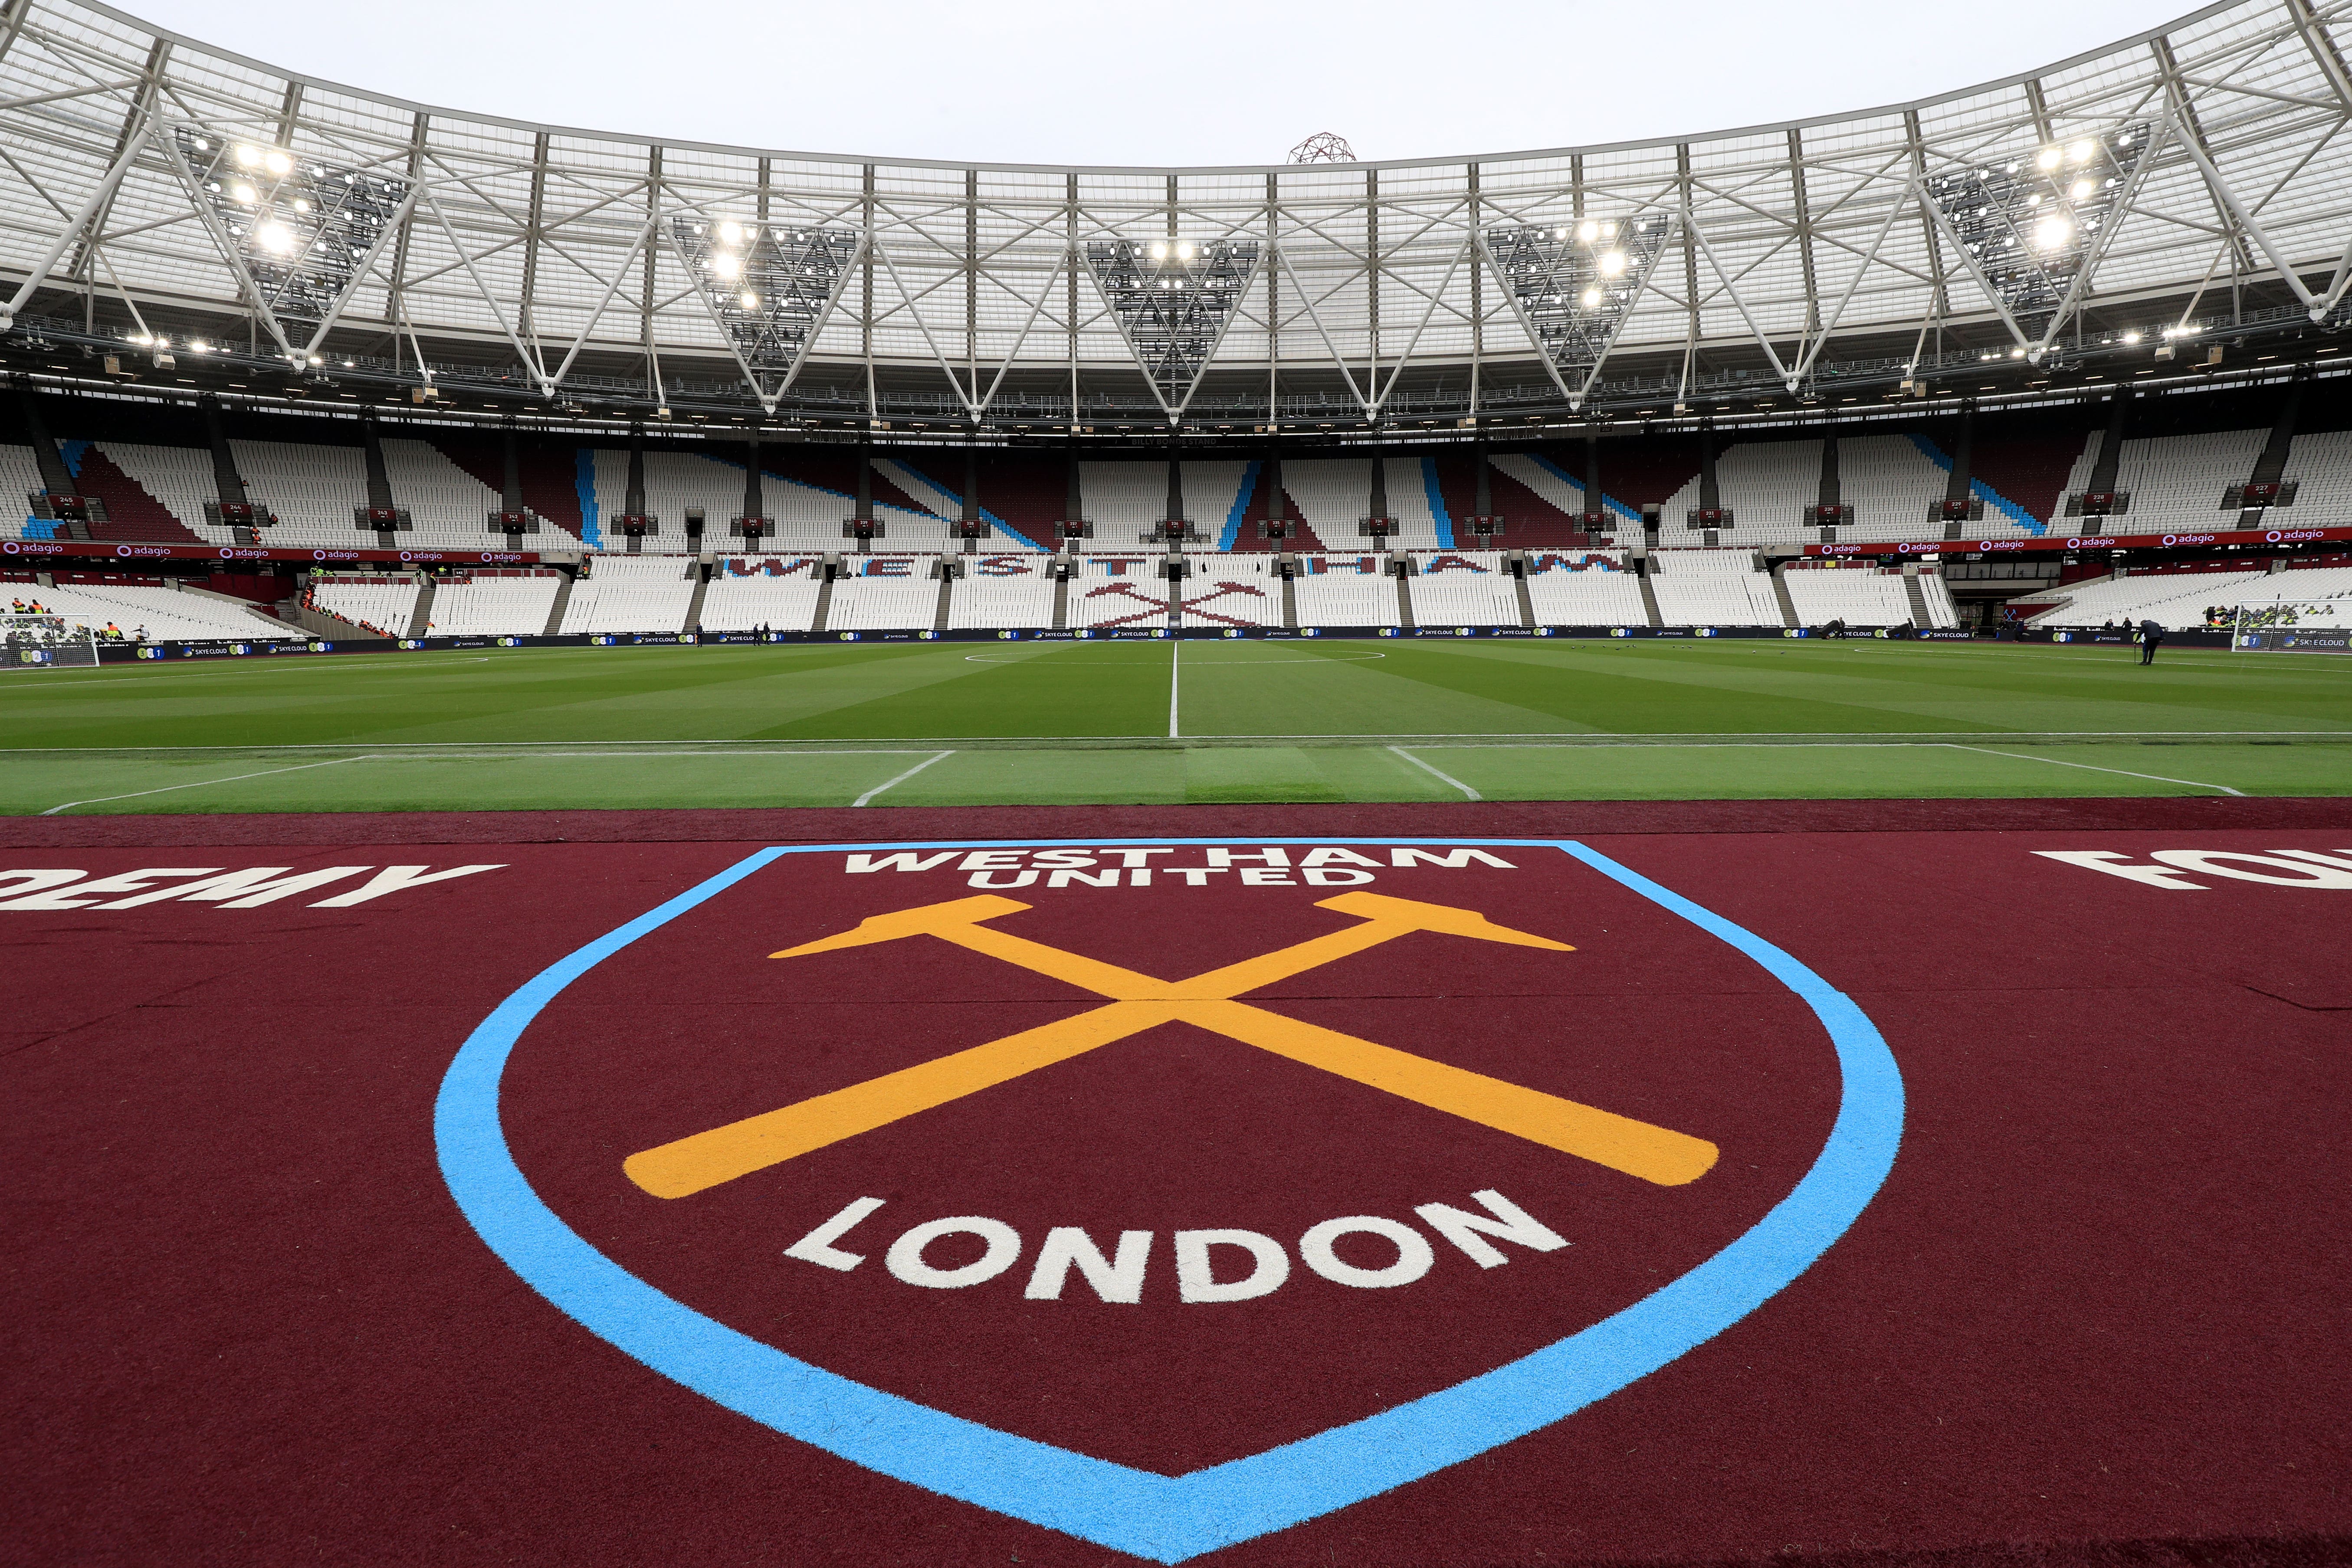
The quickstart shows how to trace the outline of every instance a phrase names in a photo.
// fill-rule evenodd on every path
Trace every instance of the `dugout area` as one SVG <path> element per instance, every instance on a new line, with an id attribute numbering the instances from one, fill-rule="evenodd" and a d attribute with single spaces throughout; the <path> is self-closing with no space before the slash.
<path id="1" fill-rule="evenodd" d="M 2344 1481 L 2346 1170 L 2352 810 L 2337 800 L 1817 802 L 64 817 L 9 823 L 0 912 L 18 984 L 1 1029 L 13 1104 L 7 1534 L 33 1562 L 1287 1563 L 2322 1563 L 2352 1552 Z"/>

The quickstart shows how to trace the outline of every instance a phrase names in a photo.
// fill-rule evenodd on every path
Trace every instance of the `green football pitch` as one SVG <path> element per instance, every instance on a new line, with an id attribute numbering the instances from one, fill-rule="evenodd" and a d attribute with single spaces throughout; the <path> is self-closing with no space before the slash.
<path id="1" fill-rule="evenodd" d="M 1774 640 L 1423 640 L 1024 642 L 533 649 L 144 663 L 0 677 L 0 810 L 10 814 L 779 805 L 2352 794 L 2352 658 L 2167 649 L 2151 669 L 2130 648 Z"/>

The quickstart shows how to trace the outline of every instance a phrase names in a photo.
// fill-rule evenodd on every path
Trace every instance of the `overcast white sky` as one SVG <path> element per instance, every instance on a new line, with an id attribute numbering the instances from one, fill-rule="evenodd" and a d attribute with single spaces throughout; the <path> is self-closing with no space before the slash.
<path id="1" fill-rule="evenodd" d="M 1133 5 L 1054 0 L 855 0 L 823 5 L 782 0 L 417 0 L 321 5 L 317 0 L 116 0 L 142 18 L 273 65 L 438 106 L 593 129 L 789 150 L 988 162 L 1206 164 L 1277 163 L 1308 133 L 1337 131 L 1366 159 L 1486 153 L 1703 132 L 1901 101 L 2026 70 L 2160 25 L 2189 9 L 2189 0 L 1977 0 L 1937 5 L 1895 0 L 1544 0 L 1511 5 L 1434 1 L 1167 0 Z"/>

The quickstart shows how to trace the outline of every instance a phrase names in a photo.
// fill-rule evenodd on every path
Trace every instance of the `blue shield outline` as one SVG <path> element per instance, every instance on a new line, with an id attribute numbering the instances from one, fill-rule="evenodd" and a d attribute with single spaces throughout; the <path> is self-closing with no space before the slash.
<path id="1" fill-rule="evenodd" d="M 436 1152 L 452 1198 L 488 1247 L 535 1290 L 584 1327 L 656 1372 L 763 1426 L 923 1489 L 1147 1559 L 1170 1564 L 1328 1514 L 1454 1465 L 1557 1422 L 1672 1362 L 1736 1323 L 1797 1278 L 1844 1234 L 1882 1185 L 1897 1153 L 1905 1110 L 1901 1073 L 1877 1028 L 1853 1001 L 1780 948 L 1578 842 L 1519 837 L 1286 837 L 908 840 L 766 847 L 553 963 L 509 995 L 468 1037 L 446 1072 L 434 1110 Z M 1807 1174 L 1754 1226 L 1705 1262 L 1612 1316 L 1482 1375 L 1312 1436 L 1181 1476 L 1164 1476 L 1010 1434 L 873 1388 L 792 1356 L 698 1312 L 627 1272 L 575 1233 L 541 1201 L 514 1161 L 499 1118 L 499 1082 L 517 1040 L 550 1000 L 604 959 L 787 855 L 862 851 L 1214 844 L 1556 848 L 1739 951 L 1806 1003 L 1827 1031 L 1840 1066 L 1841 1099 L 1832 1129 Z"/>

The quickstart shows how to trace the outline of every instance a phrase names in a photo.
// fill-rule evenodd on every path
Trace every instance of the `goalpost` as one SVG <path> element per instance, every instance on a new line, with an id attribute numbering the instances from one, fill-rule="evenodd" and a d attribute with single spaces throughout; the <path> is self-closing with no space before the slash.
<path id="1" fill-rule="evenodd" d="M 99 663 L 96 639 L 86 626 L 69 624 L 58 615 L 0 614 L 0 658 L 5 658 L 5 669 L 95 668 Z"/>

